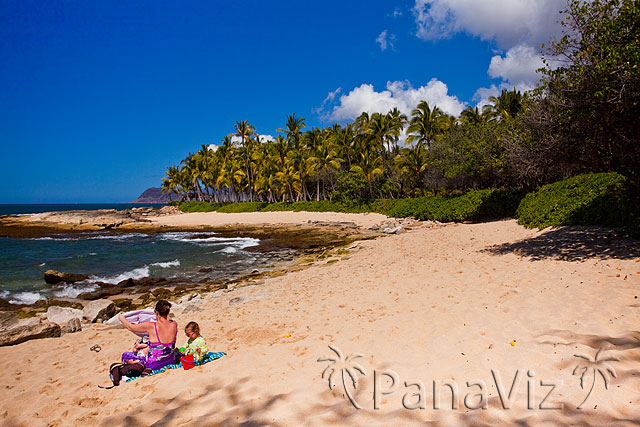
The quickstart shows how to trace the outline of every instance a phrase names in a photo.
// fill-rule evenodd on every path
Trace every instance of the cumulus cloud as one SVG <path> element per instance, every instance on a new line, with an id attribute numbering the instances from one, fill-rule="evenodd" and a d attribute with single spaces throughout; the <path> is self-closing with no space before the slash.
<path id="1" fill-rule="evenodd" d="M 337 103 L 331 107 L 330 111 L 326 111 L 327 104 L 321 115 L 325 120 L 342 121 L 356 119 L 362 112 L 375 113 L 386 113 L 395 107 L 408 116 L 421 100 L 426 100 L 431 107 L 436 106 L 446 113 L 458 116 L 466 105 L 455 96 L 448 94 L 448 88 L 446 84 L 434 78 L 425 85 L 414 89 L 408 81 L 388 81 L 385 90 L 377 92 L 371 84 L 363 84 L 355 88 L 348 93 L 341 95 Z"/>
<path id="2" fill-rule="evenodd" d="M 507 49 L 523 43 L 531 45 L 539 45 L 548 40 L 550 36 L 559 34 L 560 26 L 558 22 L 560 18 L 559 12 L 567 8 L 567 0 L 415 0 L 413 11 L 416 20 L 418 37 L 428 40 L 435 40 L 450 37 L 455 33 L 462 32 L 479 37 L 484 40 L 495 40 L 500 48 Z"/>
<path id="3" fill-rule="evenodd" d="M 415 0 L 413 11 L 417 28 L 417 36 L 425 40 L 436 40 L 450 37 L 457 33 L 465 33 L 494 43 L 506 53 L 492 57 L 488 73 L 493 78 L 501 78 L 504 85 L 517 88 L 524 91 L 533 88 L 539 79 L 536 70 L 542 66 L 540 45 L 560 35 L 562 27 L 559 23 L 561 16 L 559 12 L 567 8 L 567 0 Z"/>
<path id="4" fill-rule="evenodd" d="M 380 33 L 376 39 L 376 41 L 380 46 L 381 51 L 385 51 L 388 47 L 392 49 L 394 48 L 393 42 L 395 41 L 395 35 L 391 34 L 388 34 L 386 29 Z"/>
<path id="5" fill-rule="evenodd" d="M 530 46 L 519 45 L 508 50 L 504 57 L 497 55 L 492 58 L 488 71 L 489 75 L 493 78 L 501 78 L 506 82 L 508 82 L 522 90 L 527 90 L 535 87 L 535 83 L 540 79 L 535 70 L 545 66 L 539 54 Z"/>

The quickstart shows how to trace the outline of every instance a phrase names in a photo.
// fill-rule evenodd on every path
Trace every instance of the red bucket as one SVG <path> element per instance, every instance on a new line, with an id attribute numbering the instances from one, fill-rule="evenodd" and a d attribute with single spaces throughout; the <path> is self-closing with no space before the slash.
<path id="1" fill-rule="evenodd" d="M 187 356 L 181 357 L 180 361 L 184 369 L 186 370 L 190 369 L 194 367 L 196 362 L 194 357 L 193 355 L 189 355 Z"/>

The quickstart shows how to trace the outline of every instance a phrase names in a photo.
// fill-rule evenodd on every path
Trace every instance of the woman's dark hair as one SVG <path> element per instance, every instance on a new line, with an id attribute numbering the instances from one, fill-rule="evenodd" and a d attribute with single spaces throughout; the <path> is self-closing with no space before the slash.
<path id="1" fill-rule="evenodd" d="M 185 332 L 188 328 L 189 329 L 199 335 L 200 335 L 200 329 L 198 323 L 191 321 L 185 327 Z"/>
<path id="2" fill-rule="evenodd" d="M 162 300 L 158 301 L 155 307 L 155 311 L 162 317 L 166 318 L 168 315 L 170 311 L 171 303 L 165 300 Z"/>

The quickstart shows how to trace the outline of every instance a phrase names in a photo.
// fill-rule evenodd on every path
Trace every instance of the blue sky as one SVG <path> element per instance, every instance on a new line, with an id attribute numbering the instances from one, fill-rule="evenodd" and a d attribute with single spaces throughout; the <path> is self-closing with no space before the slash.
<path id="1" fill-rule="evenodd" d="M 248 120 L 262 135 L 274 135 L 292 112 L 307 119 L 307 128 L 352 120 L 360 111 L 386 111 L 395 105 L 407 113 L 422 98 L 455 115 L 465 106 L 477 104 L 504 87 L 531 88 L 537 79 L 535 70 L 540 64 L 539 44 L 558 32 L 557 20 L 565 0 L 492 0 L 334 1 L 312 2 L 288 1 L 194 1 L 186 2 L 58 1 L 0 0 L 0 176 L 4 184 L 0 203 L 126 202 L 134 199 L 146 188 L 160 185 L 164 170 L 204 144 L 217 143 L 232 130 L 236 120 Z"/>

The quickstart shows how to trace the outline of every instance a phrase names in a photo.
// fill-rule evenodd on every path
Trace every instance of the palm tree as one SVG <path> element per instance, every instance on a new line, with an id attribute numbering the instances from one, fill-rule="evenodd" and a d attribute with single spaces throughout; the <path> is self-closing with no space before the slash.
<path id="1" fill-rule="evenodd" d="M 422 175 L 428 166 L 428 162 L 426 158 L 426 151 L 423 144 L 419 141 L 414 147 L 404 148 L 399 156 L 396 157 L 396 165 L 402 174 L 409 183 L 411 187 L 411 191 L 415 193 L 420 188 L 422 181 Z"/>
<path id="2" fill-rule="evenodd" d="M 465 110 L 462 111 L 460 115 L 461 119 L 464 123 L 473 124 L 479 124 L 488 121 L 490 117 L 489 113 L 483 110 L 481 113 L 477 106 L 475 107 L 468 106 Z"/>
<path id="3" fill-rule="evenodd" d="M 441 110 L 434 105 L 433 110 L 426 101 L 420 101 L 416 108 L 412 112 L 412 114 L 407 131 L 408 134 L 407 143 L 411 144 L 416 141 L 420 142 L 429 148 L 436 136 L 441 134 L 443 129 L 443 120 L 444 116 Z"/>
<path id="4" fill-rule="evenodd" d="M 381 156 L 374 157 L 362 152 L 360 155 L 360 160 L 359 164 L 351 167 L 351 171 L 358 173 L 362 175 L 367 179 L 370 192 L 371 199 L 374 199 L 373 189 L 372 186 L 372 182 L 377 175 L 382 175 L 384 172 L 381 166 Z"/>
<path id="5" fill-rule="evenodd" d="M 286 133 L 286 137 L 288 142 L 292 145 L 295 150 L 299 149 L 301 142 L 301 133 L 305 126 L 305 117 L 296 118 L 295 113 L 291 115 L 287 115 L 287 122 L 286 129 L 278 128 L 277 131 Z"/>
<path id="6" fill-rule="evenodd" d="M 505 89 L 504 88 L 498 97 L 492 96 L 489 98 L 490 104 L 483 106 L 483 114 L 487 114 L 488 120 L 501 120 L 510 118 L 514 118 L 523 110 L 522 101 L 523 97 L 521 93 L 514 88 L 511 92 Z"/>
<path id="7" fill-rule="evenodd" d="M 245 165 L 245 173 L 248 183 L 249 197 L 250 201 L 253 201 L 252 183 L 252 174 L 249 165 L 249 161 L 250 155 L 249 151 L 250 147 L 251 137 L 256 134 L 255 127 L 249 124 L 247 120 L 237 121 L 233 128 L 235 128 L 235 133 L 229 134 L 231 135 L 239 137 L 241 141 L 242 153 Z"/>
<path id="8" fill-rule="evenodd" d="M 165 173 L 166 176 L 162 179 L 161 192 L 169 194 L 170 201 L 172 193 L 180 194 L 180 188 L 181 182 L 180 169 L 177 167 L 172 165 Z"/>
<path id="9" fill-rule="evenodd" d="M 308 159 L 313 164 L 315 171 L 317 187 L 316 190 L 316 200 L 320 201 L 321 191 L 320 184 L 322 181 L 322 193 L 324 198 L 324 190 L 325 180 L 322 178 L 327 178 L 333 169 L 337 170 L 340 168 L 342 160 L 337 155 L 337 151 L 332 140 L 327 136 L 328 132 L 322 132 L 324 134 L 319 143 L 315 148 L 312 156 Z"/>

